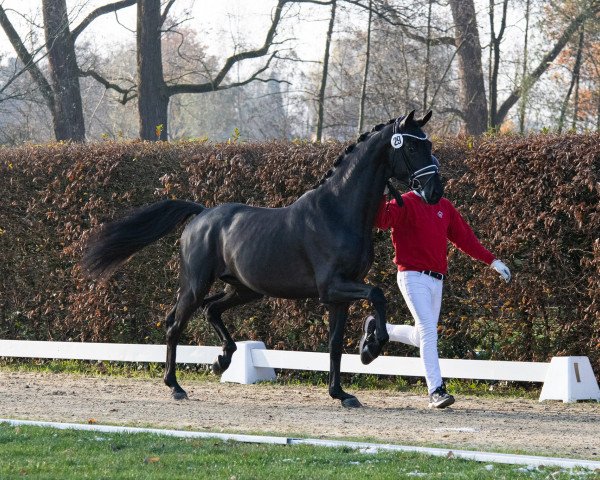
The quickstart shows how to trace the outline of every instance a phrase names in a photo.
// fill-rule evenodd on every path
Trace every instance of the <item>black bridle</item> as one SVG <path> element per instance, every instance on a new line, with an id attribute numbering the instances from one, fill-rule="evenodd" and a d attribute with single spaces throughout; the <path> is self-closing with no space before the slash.
<path id="1" fill-rule="evenodd" d="M 392 171 L 394 171 L 393 165 L 397 164 L 396 156 L 396 152 L 398 152 L 406 167 L 409 175 L 408 182 L 409 188 L 413 190 L 422 191 L 434 175 L 439 173 L 439 162 L 436 157 L 432 155 L 432 164 L 417 170 L 413 168 L 409 157 L 404 150 L 404 137 L 412 138 L 423 141 L 428 141 L 428 136 L 421 137 L 414 135 L 400 132 L 400 122 L 403 117 L 399 117 L 394 123 L 391 141 L 392 148 L 394 149 Z M 388 179 L 386 184 L 390 193 L 396 200 L 399 205 L 403 204 L 400 194 L 391 183 Z M 423 185 L 420 179 L 426 176 L 428 177 Z"/>

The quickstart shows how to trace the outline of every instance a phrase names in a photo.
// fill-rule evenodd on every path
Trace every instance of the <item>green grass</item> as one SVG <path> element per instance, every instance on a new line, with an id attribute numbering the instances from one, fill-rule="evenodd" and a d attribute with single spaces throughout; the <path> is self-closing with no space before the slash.
<path id="1" fill-rule="evenodd" d="M 57 373 L 65 373 L 85 375 L 106 375 L 130 378 L 162 378 L 164 371 L 164 363 L 145 363 L 68 360 L 26 359 L 14 358 L 0 358 L 0 370 L 10 371 Z M 539 398 L 541 385 L 512 382 L 497 382 L 449 379 L 447 385 L 450 392 L 454 394 L 487 397 L 513 397 L 535 399 Z M 427 390 L 423 379 L 412 377 L 383 376 L 362 374 L 343 374 L 342 380 L 345 387 L 364 390 L 387 390 L 426 395 Z M 310 385 L 324 387 L 328 384 L 328 374 L 324 372 L 292 372 L 285 370 L 278 375 L 277 385 Z M 195 380 L 218 382 L 219 378 L 211 373 L 208 365 L 185 365 L 178 365 L 178 376 L 181 381 Z"/>
<path id="2" fill-rule="evenodd" d="M 69 360 L 28 359 L 14 358 L 0 358 L 0 371 L 28 372 L 41 373 L 65 373 L 79 375 L 104 376 L 110 376 L 130 378 L 162 378 L 164 371 L 164 363 L 158 363 L 95 361 Z M 219 378 L 211 373 L 208 365 L 195 365 L 178 365 L 178 377 L 185 380 L 219 381 Z"/>
<path id="3" fill-rule="evenodd" d="M 382 479 L 425 478 L 454 479 L 543 479 L 596 478 L 594 472 L 583 470 L 570 471 L 557 468 L 529 468 L 513 465 L 489 464 L 458 459 L 396 452 L 367 453 L 347 448 L 331 448 L 300 445 L 290 446 L 251 444 L 214 440 L 183 439 L 151 434 L 120 434 L 67 430 L 0 424 L 0 479 L 36 478 L 65 480 L 86 478 L 103 479 L 205 478 L 216 479 L 356 479 L 375 478 Z"/>

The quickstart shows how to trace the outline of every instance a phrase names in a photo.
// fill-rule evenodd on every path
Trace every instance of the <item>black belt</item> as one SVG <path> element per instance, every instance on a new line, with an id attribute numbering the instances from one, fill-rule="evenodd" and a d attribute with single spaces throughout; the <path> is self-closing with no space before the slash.
<path id="1" fill-rule="evenodd" d="M 434 271 L 433 271 L 428 270 L 419 272 L 430 276 L 439 280 L 443 280 L 445 277 L 445 275 Z"/>

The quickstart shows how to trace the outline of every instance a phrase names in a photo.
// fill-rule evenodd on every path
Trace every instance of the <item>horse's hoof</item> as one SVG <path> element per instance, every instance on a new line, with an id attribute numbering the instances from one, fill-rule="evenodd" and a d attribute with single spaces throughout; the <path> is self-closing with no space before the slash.
<path id="1" fill-rule="evenodd" d="M 345 399 L 341 402 L 343 407 L 348 408 L 360 408 L 363 406 L 360 402 L 356 397 L 352 396 L 350 397 Z"/>
<path id="2" fill-rule="evenodd" d="M 232 361 L 227 361 L 227 360 L 223 355 L 219 355 L 215 361 L 213 363 L 211 367 L 212 371 L 215 375 L 220 375 L 224 373 L 228 368 L 231 362 Z"/>
<path id="3" fill-rule="evenodd" d="M 224 372 L 223 371 L 220 366 L 218 360 L 215 360 L 211 366 L 212 373 L 219 376 L 220 375 Z"/>
<path id="4" fill-rule="evenodd" d="M 379 351 L 375 353 L 375 352 L 372 351 L 374 348 L 370 346 L 374 344 L 368 344 L 366 345 L 365 345 L 360 353 L 360 359 L 362 364 L 367 365 L 369 364 L 378 357 L 379 353 Z"/>
<path id="5" fill-rule="evenodd" d="M 173 390 L 171 395 L 174 400 L 184 400 L 188 399 L 187 393 L 183 390 Z"/>

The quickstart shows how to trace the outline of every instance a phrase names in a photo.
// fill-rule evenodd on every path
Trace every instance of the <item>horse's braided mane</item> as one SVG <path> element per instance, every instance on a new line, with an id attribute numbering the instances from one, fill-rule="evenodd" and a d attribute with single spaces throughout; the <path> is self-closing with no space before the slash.
<path id="1" fill-rule="evenodd" d="M 349 154 L 354 150 L 358 143 L 360 143 L 367 139 L 371 133 L 380 131 L 382 129 L 386 126 L 395 122 L 397 119 L 390 119 L 387 123 L 383 123 L 375 125 L 371 130 L 363 133 L 358 137 L 355 143 L 348 145 L 336 159 L 333 164 L 333 168 L 329 169 L 321 179 L 321 180 L 312 187 L 314 189 L 318 188 L 321 185 L 333 174 L 335 167 L 339 166 L 345 156 Z"/>

